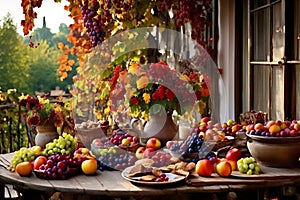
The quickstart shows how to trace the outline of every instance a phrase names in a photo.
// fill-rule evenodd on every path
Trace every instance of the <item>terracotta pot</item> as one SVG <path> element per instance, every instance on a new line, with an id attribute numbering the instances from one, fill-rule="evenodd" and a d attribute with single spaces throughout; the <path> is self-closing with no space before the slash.
<path id="1" fill-rule="evenodd" d="M 288 167 L 299 167 L 300 147 L 300 137 L 272 137 L 260 136 L 250 135 L 246 134 L 250 138 L 247 143 L 247 146 L 251 155 L 261 164 L 265 166 L 274 167 L 279 167 L 283 168 Z"/>
<path id="2" fill-rule="evenodd" d="M 58 136 L 57 130 L 55 126 L 48 124 L 50 125 L 46 124 L 48 125 L 41 125 L 36 127 L 37 133 L 37 135 L 35 137 L 35 145 L 36 145 L 40 146 L 44 148 L 46 144 L 52 141 L 54 140 L 52 139 L 58 138 L 59 134 Z"/>
<path id="3" fill-rule="evenodd" d="M 164 144 L 168 141 L 173 139 L 176 135 L 178 131 L 178 127 L 177 126 L 174 122 L 172 118 L 172 114 L 170 113 L 169 113 L 165 115 L 156 114 L 154 115 L 150 115 L 149 120 L 145 125 L 144 130 L 144 136 L 142 137 L 147 138 L 155 137 L 157 138 Z"/>

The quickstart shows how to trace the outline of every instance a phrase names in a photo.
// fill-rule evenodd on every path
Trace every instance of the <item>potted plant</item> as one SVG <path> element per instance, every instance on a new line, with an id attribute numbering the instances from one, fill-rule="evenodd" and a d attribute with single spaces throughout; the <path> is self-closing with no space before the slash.
<path id="1" fill-rule="evenodd" d="M 131 117 L 138 118 L 142 118 L 147 121 L 144 131 L 147 137 L 159 137 L 163 142 L 174 138 L 177 132 L 177 128 L 172 119 L 174 111 L 179 115 L 183 115 L 189 113 L 197 105 L 203 108 L 199 109 L 204 113 L 203 105 L 206 109 L 209 96 L 209 92 L 207 84 L 208 79 L 202 74 L 187 67 L 181 69 L 182 71 L 177 70 L 171 66 L 164 62 L 152 63 L 148 65 L 142 65 L 135 62 L 131 62 L 126 66 L 116 66 L 113 70 L 110 77 L 106 79 L 110 84 L 107 84 L 110 88 L 108 105 L 111 113 L 117 116 L 126 110 Z M 120 117 L 124 119 L 125 116 Z"/>
<path id="2" fill-rule="evenodd" d="M 22 95 L 19 99 L 19 105 L 22 109 L 24 113 L 23 114 L 24 119 L 25 119 L 27 124 L 34 130 L 36 129 L 37 133 L 35 137 L 35 145 L 43 146 L 50 141 L 59 136 L 58 132 L 57 130 L 62 128 L 66 119 L 68 115 L 63 103 L 55 102 L 57 103 L 52 103 L 46 96 L 42 97 L 40 96 L 36 96 Z"/>

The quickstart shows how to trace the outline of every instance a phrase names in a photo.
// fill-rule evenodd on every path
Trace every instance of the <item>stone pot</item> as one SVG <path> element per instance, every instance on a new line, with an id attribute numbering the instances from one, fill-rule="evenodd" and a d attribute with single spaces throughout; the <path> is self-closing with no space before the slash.
<path id="1" fill-rule="evenodd" d="M 40 147 L 44 148 L 46 144 L 53 141 L 53 139 L 58 138 L 59 134 L 58 135 L 57 130 L 55 126 L 53 125 L 47 124 L 45 125 L 40 125 L 36 127 L 37 133 L 37 135 L 35 137 L 35 145 L 42 146 Z"/>

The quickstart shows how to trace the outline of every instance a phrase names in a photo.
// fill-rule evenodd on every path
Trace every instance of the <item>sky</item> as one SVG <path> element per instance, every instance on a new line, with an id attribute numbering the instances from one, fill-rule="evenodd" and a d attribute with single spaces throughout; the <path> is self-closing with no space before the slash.
<path id="1" fill-rule="evenodd" d="M 42 28 L 43 22 L 43 18 L 45 15 L 46 21 L 46 26 L 51 29 L 49 30 L 53 33 L 55 33 L 59 31 L 59 26 L 62 22 L 68 25 L 72 23 L 72 19 L 68 16 L 69 13 L 62 8 L 69 3 L 64 0 L 60 3 L 55 3 L 54 0 L 43 0 L 42 6 L 39 8 L 34 8 L 37 13 L 37 17 L 34 22 L 35 24 L 34 30 L 36 28 Z M 5 15 L 6 16 L 8 12 L 9 12 L 14 22 L 14 23 L 17 27 L 17 32 L 23 36 L 24 35 L 22 30 L 23 28 L 21 25 L 21 21 L 24 17 L 21 5 L 21 0 L 0 0 L 0 19 L 1 21 Z M 3 24 L 2 23 L 0 20 L 0 24 Z"/>

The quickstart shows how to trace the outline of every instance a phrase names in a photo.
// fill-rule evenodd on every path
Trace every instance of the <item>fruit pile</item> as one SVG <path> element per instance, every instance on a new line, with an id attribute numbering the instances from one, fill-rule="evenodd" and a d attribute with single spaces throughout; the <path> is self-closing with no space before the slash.
<path id="1" fill-rule="evenodd" d="M 62 154 L 53 154 L 53 155 L 47 157 L 43 156 L 40 156 L 35 160 L 34 165 L 34 171 L 35 169 L 38 176 L 38 177 L 46 179 L 66 179 L 73 176 L 78 174 L 81 167 L 82 162 L 88 158 L 78 158 L 70 155 Z"/>
<path id="2" fill-rule="evenodd" d="M 34 161 L 34 160 L 41 152 L 42 148 L 38 146 L 34 146 L 30 148 L 23 147 L 19 149 L 21 150 L 15 151 L 15 152 L 13 157 L 11 161 L 12 166 L 12 169 L 15 169 L 18 164 L 24 162 L 30 162 Z"/>
<path id="3" fill-rule="evenodd" d="M 213 123 L 212 119 L 209 117 L 204 117 L 199 121 L 201 122 L 196 122 L 192 125 L 191 130 L 192 134 L 194 132 L 200 134 L 204 136 L 204 139 L 209 140 L 221 141 L 225 139 L 225 136 L 231 136 L 235 137 L 237 132 L 239 131 L 243 131 L 244 129 L 244 125 L 240 124 L 235 121 L 231 119 L 230 119 L 226 122 L 222 123 L 218 122 L 219 123 Z"/>
<path id="4" fill-rule="evenodd" d="M 300 136 L 300 121 L 295 120 L 289 121 L 283 121 L 279 120 L 275 121 L 273 120 L 269 120 L 264 124 L 262 123 L 250 124 L 246 126 L 246 133 L 252 135 L 264 136 L 271 137 L 293 137 Z"/>
<path id="5" fill-rule="evenodd" d="M 17 172 L 21 176 L 28 176 L 35 172 L 38 177 L 48 179 L 65 179 L 75 175 L 81 172 L 85 174 L 92 174 L 96 173 L 98 167 L 97 162 L 95 158 L 91 152 L 86 148 L 80 148 L 76 149 L 77 140 L 71 135 L 64 132 L 58 139 L 55 139 L 51 142 L 47 144 L 44 150 L 40 147 L 36 146 L 29 148 L 22 147 L 19 151 L 16 151 L 11 161 L 11 170 Z"/>

